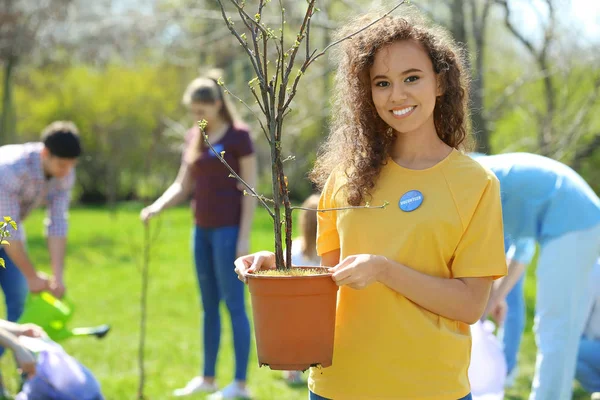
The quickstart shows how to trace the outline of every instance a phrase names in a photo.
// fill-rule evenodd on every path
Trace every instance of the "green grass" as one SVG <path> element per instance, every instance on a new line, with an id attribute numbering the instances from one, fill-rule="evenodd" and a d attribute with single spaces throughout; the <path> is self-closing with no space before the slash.
<path id="1" fill-rule="evenodd" d="M 76 208 L 71 211 L 66 277 L 69 296 L 77 307 L 71 326 L 90 326 L 106 323 L 112 324 L 112 331 L 105 339 L 99 341 L 94 338 L 72 338 L 62 343 L 66 350 L 91 369 L 100 381 L 107 400 L 135 399 L 138 384 L 137 349 L 140 316 L 139 307 L 143 234 L 143 227 L 138 218 L 140 208 L 138 204 L 121 205 L 114 215 L 102 208 Z M 148 330 L 146 348 L 147 399 L 160 400 L 169 398 L 174 389 L 182 386 L 200 371 L 201 359 L 200 328 L 200 304 L 190 250 L 191 216 L 189 209 L 183 207 L 167 211 L 151 225 L 154 238 L 150 271 L 148 315 Z M 258 367 L 253 341 L 248 381 L 251 389 L 257 399 L 307 399 L 307 387 L 289 387 L 283 380 L 280 372 Z M 528 329 L 525 335 L 520 363 L 521 373 L 515 388 L 509 391 L 508 399 L 527 399 L 535 358 L 535 346 L 531 332 L 533 289 L 533 279 L 529 279 L 527 286 L 528 310 Z M 42 234 L 43 211 L 37 210 L 25 223 L 31 256 L 40 269 L 48 271 L 49 259 Z M 224 331 L 218 360 L 217 379 L 221 386 L 233 380 L 233 356 L 231 330 L 224 305 L 222 314 Z M 250 245 L 252 250 L 271 249 L 273 245 L 270 220 L 263 210 L 258 210 Z M 12 365 L 11 357 L 3 357 L 2 371 L 8 371 Z M 574 399 L 586 398 L 579 389 Z M 191 398 L 203 399 L 203 395 Z"/>

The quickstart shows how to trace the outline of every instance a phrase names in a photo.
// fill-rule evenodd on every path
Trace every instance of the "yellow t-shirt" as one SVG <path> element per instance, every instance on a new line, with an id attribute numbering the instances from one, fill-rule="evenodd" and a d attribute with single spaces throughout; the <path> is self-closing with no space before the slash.
<path id="1" fill-rule="evenodd" d="M 390 160 L 383 168 L 372 193 L 371 206 L 390 202 L 386 209 L 356 209 L 318 213 L 318 229 L 317 246 L 319 255 L 340 248 L 342 259 L 350 255 L 367 253 L 381 255 L 429 275 L 447 278 L 501 276 L 506 275 L 499 182 L 494 175 L 469 157 L 455 150 L 448 157 L 433 167 L 423 170 L 408 170 Z M 423 308 L 383 284 L 375 283 L 362 290 L 355 290 L 343 285 L 338 293 L 333 364 L 330 368 L 310 368 L 309 388 L 316 394 L 333 400 L 351 400 L 358 399 L 455 400 L 466 396 L 470 391 L 467 373 L 470 360 L 471 337 L 468 324 L 442 317 Z M 331 208 L 347 206 L 344 190 L 344 173 L 330 175 L 322 194 L 319 208 Z M 423 199 L 420 207 L 410 212 L 402 211 L 399 206 L 401 196 L 411 190 L 421 191 Z"/>

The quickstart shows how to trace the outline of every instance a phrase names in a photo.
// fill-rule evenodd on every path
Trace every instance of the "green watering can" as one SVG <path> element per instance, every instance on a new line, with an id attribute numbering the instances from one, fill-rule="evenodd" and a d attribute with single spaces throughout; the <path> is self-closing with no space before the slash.
<path id="1" fill-rule="evenodd" d="M 73 303 L 66 298 L 58 299 L 48 292 L 42 292 L 40 293 L 30 293 L 26 300 L 23 313 L 18 322 L 22 324 L 25 323 L 33 323 L 43 328 L 48 335 L 53 341 L 58 342 L 74 336 L 94 336 L 98 338 L 103 338 L 110 330 L 110 325 L 102 325 L 95 327 L 84 327 L 69 329 L 67 325 L 72 316 L 74 309 Z"/>

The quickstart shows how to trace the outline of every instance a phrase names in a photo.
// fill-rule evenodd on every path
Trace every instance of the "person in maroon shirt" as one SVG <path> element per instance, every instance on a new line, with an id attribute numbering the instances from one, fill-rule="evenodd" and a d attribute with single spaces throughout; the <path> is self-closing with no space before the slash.
<path id="1" fill-rule="evenodd" d="M 234 179 L 229 177 L 230 173 L 201 137 L 199 128 L 195 126 L 188 131 L 181 165 L 175 182 L 151 205 L 142 210 L 141 219 L 145 222 L 163 210 L 187 199 L 192 195 L 192 205 L 195 221 L 193 244 L 196 269 L 204 312 L 203 321 L 204 367 L 203 374 L 194 378 L 184 387 L 175 391 L 174 396 L 186 396 L 197 392 L 216 392 L 215 369 L 221 333 L 219 309 L 220 300 L 224 300 L 228 308 L 232 324 L 236 366 L 235 381 L 225 387 L 217 394 L 218 398 L 249 398 L 249 393 L 246 387 L 246 375 L 250 344 L 250 328 L 244 302 L 244 286 L 234 271 L 234 259 L 249 252 L 249 236 L 256 203 L 255 198 L 243 195 L 243 187 Z M 248 128 L 234 118 L 233 112 L 216 80 L 209 78 L 197 78 L 189 84 L 182 101 L 188 108 L 194 121 L 207 120 L 206 133 L 210 142 L 220 154 L 223 150 L 225 161 L 253 188 L 256 182 L 256 158 Z"/>

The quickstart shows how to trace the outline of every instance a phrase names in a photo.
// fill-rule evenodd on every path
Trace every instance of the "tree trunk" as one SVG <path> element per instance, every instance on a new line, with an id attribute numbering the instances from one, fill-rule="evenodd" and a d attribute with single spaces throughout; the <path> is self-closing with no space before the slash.
<path id="1" fill-rule="evenodd" d="M 477 11 L 477 6 L 476 2 L 471 2 L 471 17 L 473 35 L 475 60 L 475 68 L 473 68 L 472 60 L 467 56 L 466 60 L 467 64 L 467 68 L 470 72 L 472 77 L 472 83 L 470 95 L 472 102 L 471 113 L 472 129 L 476 142 L 476 150 L 480 152 L 487 153 L 491 152 L 487 120 L 484 114 L 484 91 L 483 54 L 485 42 L 484 36 L 489 6 L 486 2 L 480 15 Z M 467 54 L 469 49 L 466 25 L 467 24 L 465 8 L 465 0 L 453 0 L 450 6 L 451 8 L 452 23 L 451 30 L 455 39 L 464 49 Z"/>
<path id="2" fill-rule="evenodd" d="M 465 23 L 464 0 L 453 0 L 452 5 L 451 3 L 452 32 L 454 39 L 462 45 L 467 47 L 467 37 Z"/>
<path id="3" fill-rule="evenodd" d="M 555 102 L 556 96 L 545 53 L 542 53 L 538 59 L 538 64 L 541 71 L 545 75 L 543 80 L 546 105 L 546 113 L 540 120 L 541 125 L 538 139 L 539 151 L 541 155 L 548 156 L 550 155 L 552 151 L 551 146 L 553 138 L 553 124 L 555 109 Z"/>
<path id="4" fill-rule="evenodd" d="M 485 42 L 483 31 L 480 31 L 475 39 L 477 56 L 476 57 L 476 64 L 474 76 L 471 89 L 472 96 L 472 117 L 473 131 L 477 140 L 476 150 L 483 153 L 488 154 L 491 152 L 491 148 L 487 120 L 484 114 L 484 90 L 485 86 L 483 64 L 483 54 Z"/>
<path id="5" fill-rule="evenodd" d="M 0 145 L 10 143 L 14 138 L 15 122 L 15 118 L 13 100 L 13 76 L 17 61 L 15 56 L 9 56 L 6 60 L 4 66 L 3 92 L 2 107 L 2 111 L 0 117 Z"/>

